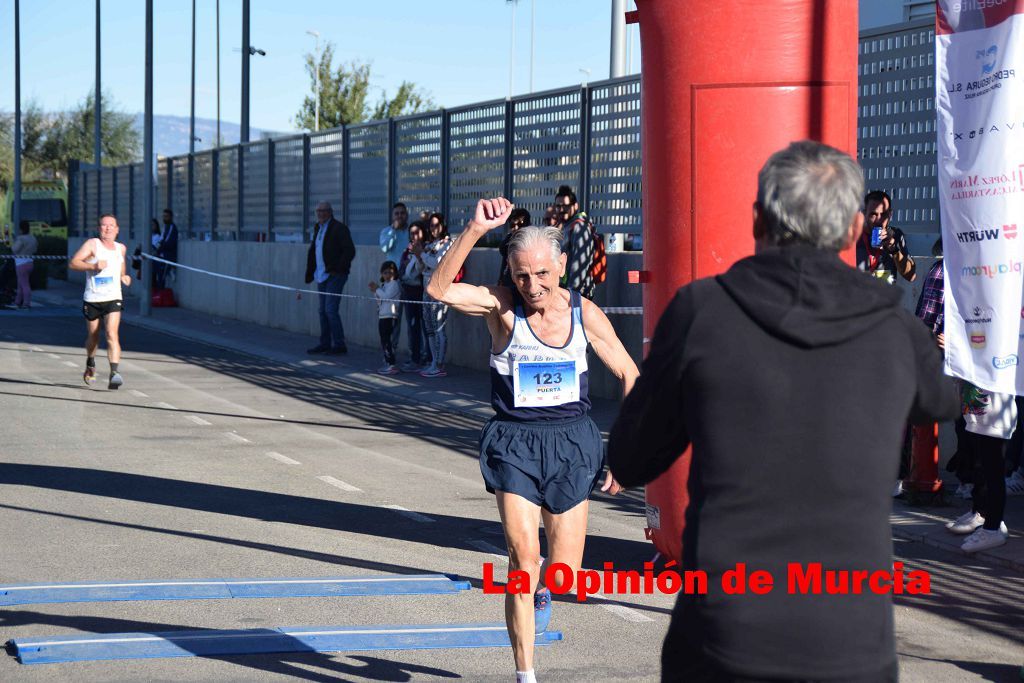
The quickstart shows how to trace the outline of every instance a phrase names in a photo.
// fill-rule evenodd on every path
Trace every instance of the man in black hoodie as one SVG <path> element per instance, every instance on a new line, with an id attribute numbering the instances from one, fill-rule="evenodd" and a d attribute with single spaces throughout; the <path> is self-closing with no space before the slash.
<path id="1" fill-rule="evenodd" d="M 857 242 L 865 220 L 859 206 L 864 183 L 860 168 L 846 153 L 806 140 L 774 154 L 761 170 L 753 220 L 756 254 L 737 263 L 723 276 L 698 280 L 680 289 L 660 320 L 639 380 L 625 402 L 610 437 L 607 460 L 616 479 L 627 487 L 653 481 L 692 444 L 682 569 L 707 571 L 708 594 L 679 596 L 662 655 L 663 681 L 731 681 L 748 679 L 874 681 L 893 680 L 897 677 L 891 595 L 868 592 L 844 595 L 790 593 L 786 582 L 790 563 L 821 563 L 826 570 L 892 571 L 889 482 L 895 479 L 905 421 L 946 421 L 958 415 L 959 401 L 953 382 L 942 374 L 942 358 L 927 328 L 900 306 L 900 292 L 845 265 L 837 254 Z M 721 576 L 739 563 L 774 576 L 775 588 L 767 595 L 725 595 Z"/>

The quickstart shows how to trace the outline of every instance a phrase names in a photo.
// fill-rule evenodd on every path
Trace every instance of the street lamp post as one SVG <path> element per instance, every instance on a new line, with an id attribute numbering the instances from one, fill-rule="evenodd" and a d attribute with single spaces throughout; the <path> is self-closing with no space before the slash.
<path id="1" fill-rule="evenodd" d="M 510 46 L 509 77 L 509 86 L 508 99 L 513 98 L 514 84 L 515 46 L 515 10 L 519 0 L 506 0 L 506 3 L 511 5 Z"/>
<path id="2" fill-rule="evenodd" d="M 315 131 L 319 131 L 320 94 L 321 90 L 320 81 L 320 53 L 319 46 L 320 32 L 313 30 L 307 30 L 306 33 L 315 38 L 316 44 L 315 50 L 316 58 L 314 62 L 315 78 Z"/>

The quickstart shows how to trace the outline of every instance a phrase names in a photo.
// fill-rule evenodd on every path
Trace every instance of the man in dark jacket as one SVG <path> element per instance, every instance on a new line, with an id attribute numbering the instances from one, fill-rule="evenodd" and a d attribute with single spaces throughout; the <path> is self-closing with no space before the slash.
<path id="1" fill-rule="evenodd" d="M 155 239 L 155 251 L 158 258 L 173 262 L 177 262 L 178 240 L 178 230 L 173 220 L 173 211 L 169 208 L 165 208 L 162 215 L 163 225 L 161 232 Z M 157 289 L 164 289 L 166 285 L 166 279 L 173 267 L 156 261 L 154 271 Z"/>
<path id="2" fill-rule="evenodd" d="M 316 281 L 319 297 L 320 340 L 318 345 L 308 350 L 311 355 L 324 353 L 336 355 L 348 353 L 339 309 L 342 293 L 350 271 L 351 263 L 355 255 L 355 248 L 348 226 L 334 219 L 331 204 L 322 201 L 316 208 L 317 221 L 307 256 L 305 283 Z"/>
<path id="3" fill-rule="evenodd" d="M 959 412 L 959 400 L 952 380 L 942 374 L 942 357 L 927 328 L 900 306 L 900 292 L 849 267 L 837 255 L 858 240 L 865 220 L 858 207 L 864 186 L 860 168 L 850 157 L 833 148 L 805 140 L 773 155 L 761 170 L 753 226 L 757 254 L 739 261 L 723 276 L 698 280 L 680 289 L 660 320 L 639 380 L 627 398 L 609 439 L 608 460 L 613 476 L 627 487 L 653 481 L 692 444 L 682 568 L 707 572 L 708 595 L 680 595 L 662 653 L 663 681 L 732 681 L 738 679 L 884 681 L 897 679 L 891 595 L 870 591 L 846 595 L 790 593 L 787 579 L 792 564 L 821 563 L 825 570 L 893 571 L 889 484 L 896 476 L 905 421 L 952 420 Z M 722 575 L 739 563 L 774 576 L 774 588 L 767 595 L 723 594 Z"/>

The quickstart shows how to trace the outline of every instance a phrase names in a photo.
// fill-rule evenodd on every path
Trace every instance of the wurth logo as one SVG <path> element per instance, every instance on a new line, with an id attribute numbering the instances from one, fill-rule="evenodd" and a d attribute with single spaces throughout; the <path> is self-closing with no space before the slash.
<path id="1" fill-rule="evenodd" d="M 956 233 L 957 238 L 960 243 L 973 243 L 999 239 L 1000 233 L 1000 228 L 990 228 L 964 232 Z M 1012 240 L 1017 238 L 1018 230 L 1016 224 L 1002 225 L 1002 234 L 1005 239 Z"/>

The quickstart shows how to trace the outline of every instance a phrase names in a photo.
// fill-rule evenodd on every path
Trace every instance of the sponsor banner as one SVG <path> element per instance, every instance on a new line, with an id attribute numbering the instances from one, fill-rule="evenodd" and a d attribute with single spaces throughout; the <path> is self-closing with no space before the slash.
<path id="1" fill-rule="evenodd" d="M 1024 236 L 1018 239 L 1019 230 L 1024 228 L 1024 0 L 938 0 L 936 40 L 936 101 L 940 211 L 945 259 L 945 327 L 947 372 L 992 392 L 1024 395 L 1024 369 L 1018 361 L 1024 353 Z"/>

